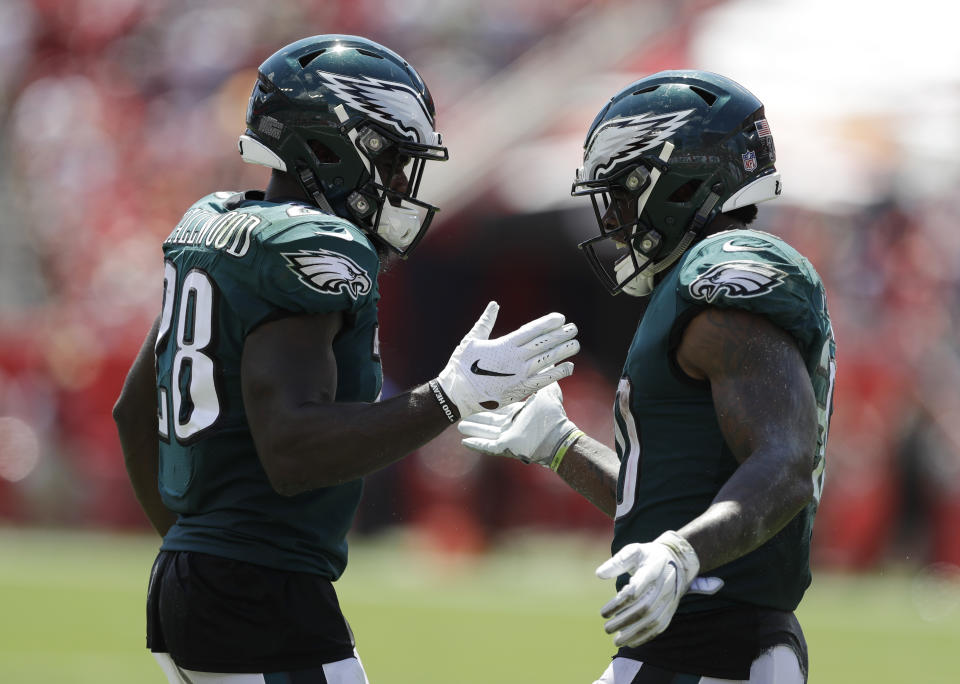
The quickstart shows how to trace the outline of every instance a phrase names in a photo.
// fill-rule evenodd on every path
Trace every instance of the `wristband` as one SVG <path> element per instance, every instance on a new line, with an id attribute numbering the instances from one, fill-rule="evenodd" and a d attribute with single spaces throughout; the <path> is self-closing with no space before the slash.
<path id="1" fill-rule="evenodd" d="M 581 437 L 586 434 L 580 429 L 574 429 L 562 440 L 554 455 L 549 467 L 555 473 L 558 469 L 566 453 L 573 444 Z"/>
<path id="2" fill-rule="evenodd" d="M 430 380 L 428 384 L 434 396 L 450 423 L 455 423 L 460 419 L 456 409 L 436 380 Z"/>

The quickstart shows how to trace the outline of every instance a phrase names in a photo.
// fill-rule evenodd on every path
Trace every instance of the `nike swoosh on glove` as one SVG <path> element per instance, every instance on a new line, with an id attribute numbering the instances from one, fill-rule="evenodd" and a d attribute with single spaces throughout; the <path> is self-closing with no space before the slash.
<path id="1" fill-rule="evenodd" d="M 576 338 L 577 326 L 567 322 L 561 313 L 552 313 L 530 322 L 499 338 L 489 339 L 500 307 L 496 302 L 490 302 L 480 318 L 455 349 L 446 366 L 436 379 L 441 388 L 456 406 L 461 418 L 485 410 L 495 409 L 523 399 L 546 386 L 573 373 L 573 362 L 558 363 L 579 352 L 580 346 Z"/>

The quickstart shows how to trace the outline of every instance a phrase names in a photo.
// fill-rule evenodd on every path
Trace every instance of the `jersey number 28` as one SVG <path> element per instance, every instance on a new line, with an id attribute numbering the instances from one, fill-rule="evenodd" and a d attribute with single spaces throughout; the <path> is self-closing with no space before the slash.
<path id="1" fill-rule="evenodd" d="M 215 289 L 209 276 L 201 270 L 191 268 L 178 289 L 177 269 L 173 263 L 165 261 L 164 290 L 162 310 L 155 351 L 158 363 L 172 339 L 175 346 L 170 357 L 169 388 L 158 382 L 158 399 L 159 437 L 169 442 L 171 431 L 180 443 L 187 442 L 214 424 L 220 415 L 220 401 L 218 395 L 214 360 L 205 353 L 212 342 L 215 299 Z M 172 327 L 175 309 L 178 313 L 175 331 Z M 158 366 L 158 378 L 163 376 L 162 369 Z"/>

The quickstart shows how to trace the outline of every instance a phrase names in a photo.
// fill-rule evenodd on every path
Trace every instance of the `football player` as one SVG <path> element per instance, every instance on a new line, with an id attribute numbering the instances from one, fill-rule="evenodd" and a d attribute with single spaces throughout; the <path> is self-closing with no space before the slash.
<path id="1" fill-rule="evenodd" d="M 812 526 L 821 491 L 835 367 L 835 346 L 822 282 L 808 260 L 778 237 L 748 227 L 757 214 L 756 204 L 779 196 L 781 187 L 771 129 L 759 99 L 730 79 L 703 71 L 665 71 L 632 83 L 607 102 L 590 127 L 572 194 L 592 199 L 600 233 L 580 245 L 594 271 L 611 293 L 650 298 L 626 358 L 614 404 L 616 452 L 585 435 L 565 415 L 559 386 L 546 387 L 524 402 L 474 416 L 460 424 L 466 447 L 549 466 L 614 520 L 613 556 L 597 569 L 598 577 L 616 580 L 616 594 L 600 611 L 619 651 L 598 681 L 606 684 L 729 681 L 771 684 L 798 684 L 806 680 L 808 651 L 794 611 L 810 582 L 809 553 Z"/>
<path id="2" fill-rule="evenodd" d="M 171 682 L 234 684 L 250 682 L 354 683 L 367 681 L 332 585 L 348 563 L 346 539 L 360 498 L 363 476 L 418 448 L 465 415 L 517 401 L 573 371 L 567 358 L 577 352 L 576 327 L 552 313 L 503 336 L 490 338 L 499 307 L 492 301 L 435 379 L 391 399 L 379 401 L 382 377 L 377 331 L 378 273 L 385 260 L 409 255 L 426 232 L 436 208 L 417 197 L 425 166 L 449 156 L 434 126 L 434 104 L 421 76 L 397 54 L 369 39 L 325 34 L 290 43 L 260 65 L 238 149 L 244 160 L 272 168 L 266 191 L 214 192 L 191 206 L 163 244 L 163 307 L 130 371 L 114 411 L 130 480 L 146 513 L 163 539 L 148 589 L 147 642 Z"/>

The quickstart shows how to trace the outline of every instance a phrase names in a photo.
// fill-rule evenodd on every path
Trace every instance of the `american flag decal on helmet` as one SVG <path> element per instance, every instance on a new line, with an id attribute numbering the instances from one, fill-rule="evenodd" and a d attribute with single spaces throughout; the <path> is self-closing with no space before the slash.
<path id="1" fill-rule="evenodd" d="M 765 118 L 755 121 L 755 127 L 760 137 L 767 137 L 772 136 L 771 130 Z"/>

